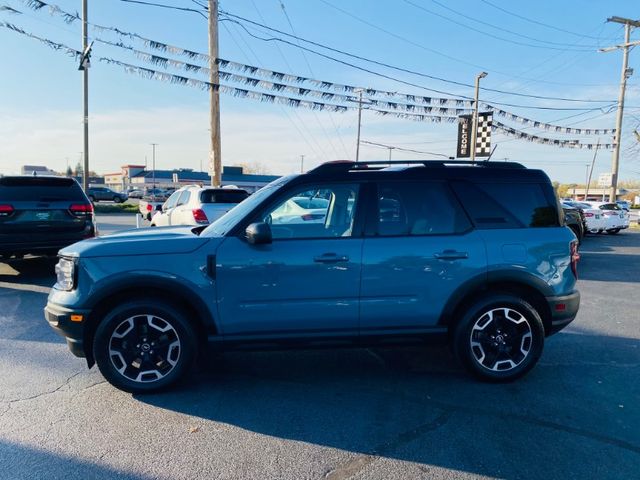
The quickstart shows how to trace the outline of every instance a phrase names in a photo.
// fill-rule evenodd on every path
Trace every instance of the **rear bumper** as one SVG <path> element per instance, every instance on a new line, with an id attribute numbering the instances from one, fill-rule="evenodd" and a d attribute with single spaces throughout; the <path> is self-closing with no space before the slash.
<path id="1" fill-rule="evenodd" d="M 71 309 L 54 304 L 48 303 L 44 310 L 44 314 L 47 321 L 54 331 L 65 338 L 70 351 L 77 357 L 85 357 L 84 342 L 84 326 L 91 311 L 83 309 Z M 71 315 L 83 315 L 83 321 L 79 322 L 71 322 Z"/>
<path id="2" fill-rule="evenodd" d="M 80 232 L 76 235 L 61 237 L 50 236 L 50 237 L 34 235 L 29 237 L 23 236 L 4 236 L 0 237 L 0 254 L 28 254 L 57 253 L 59 250 L 75 243 L 95 236 L 95 228 L 92 227 L 89 232 Z"/>
<path id="3" fill-rule="evenodd" d="M 576 291 L 568 295 L 548 297 L 546 297 L 551 313 L 551 321 L 550 330 L 546 333 L 549 335 L 556 333 L 564 328 L 575 319 L 579 309 L 580 297 L 580 293 Z"/>

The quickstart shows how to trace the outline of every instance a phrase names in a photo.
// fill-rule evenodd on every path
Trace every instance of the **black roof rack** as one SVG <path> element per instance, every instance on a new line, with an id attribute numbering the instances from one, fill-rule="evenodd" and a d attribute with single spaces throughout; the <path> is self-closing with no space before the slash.
<path id="1" fill-rule="evenodd" d="M 370 161 L 359 161 L 339 160 L 326 162 L 309 171 L 308 174 L 319 174 L 336 173 L 352 171 L 379 170 L 394 165 L 405 165 L 422 166 L 432 168 L 442 168 L 446 166 L 456 166 L 456 165 L 486 168 L 517 169 L 527 168 L 520 163 L 512 162 L 499 162 L 455 160 L 384 160 Z"/>

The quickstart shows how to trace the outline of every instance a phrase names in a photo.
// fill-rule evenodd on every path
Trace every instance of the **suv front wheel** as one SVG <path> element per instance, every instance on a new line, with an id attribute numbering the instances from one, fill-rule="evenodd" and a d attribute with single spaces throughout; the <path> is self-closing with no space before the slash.
<path id="1" fill-rule="evenodd" d="M 508 294 L 489 295 L 474 303 L 466 312 L 456 327 L 453 338 L 453 348 L 457 358 L 470 372 L 483 380 L 495 382 L 506 382 L 514 380 L 524 375 L 535 366 L 542 353 L 545 337 L 543 324 L 539 314 L 531 305 L 522 299 Z"/>
<path id="2" fill-rule="evenodd" d="M 174 306 L 157 299 L 145 299 L 127 302 L 108 312 L 97 328 L 93 344 L 95 360 L 103 376 L 113 385 L 122 390 L 133 393 L 143 393 L 162 389 L 176 382 L 189 370 L 196 353 L 196 339 L 194 330 L 182 311 Z"/>

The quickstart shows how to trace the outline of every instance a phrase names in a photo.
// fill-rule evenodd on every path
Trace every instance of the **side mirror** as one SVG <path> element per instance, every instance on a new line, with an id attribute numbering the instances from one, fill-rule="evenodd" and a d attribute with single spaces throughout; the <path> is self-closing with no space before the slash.
<path id="1" fill-rule="evenodd" d="M 159 211 L 166 212 L 166 204 L 161 204 L 163 205 L 156 205 L 156 210 Z"/>
<path id="2" fill-rule="evenodd" d="M 253 223 L 248 226 L 245 231 L 246 236 L 247 240 L 250 244 L 256 245 L 263 244 L 268 244 L 272 243 L 272 235 L 270 226 L 266 223 L 262 222 Z"/>

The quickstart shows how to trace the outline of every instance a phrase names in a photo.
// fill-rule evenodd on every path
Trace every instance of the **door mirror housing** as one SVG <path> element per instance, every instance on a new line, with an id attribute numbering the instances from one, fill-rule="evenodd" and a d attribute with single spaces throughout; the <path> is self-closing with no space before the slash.
<path id="1" fill-rule="evenodd" d="M 266 223 L 263 222 L 251 223 L 246 229 L 245 233 L 247 240 L 250 244 L 256 245 L 263 244 L 268 244 L 272 243 L 272 234 L 270 226 Z"/>

